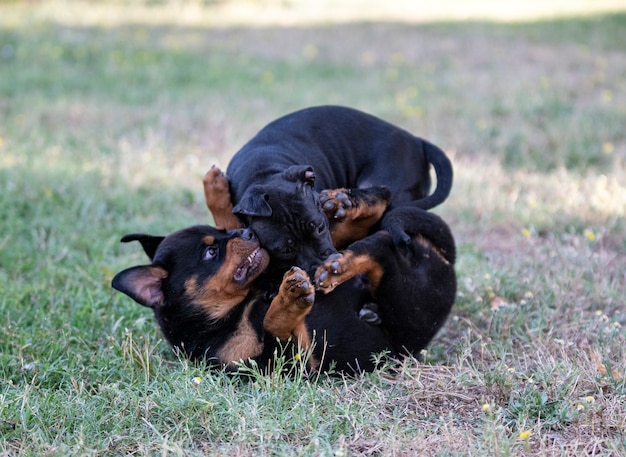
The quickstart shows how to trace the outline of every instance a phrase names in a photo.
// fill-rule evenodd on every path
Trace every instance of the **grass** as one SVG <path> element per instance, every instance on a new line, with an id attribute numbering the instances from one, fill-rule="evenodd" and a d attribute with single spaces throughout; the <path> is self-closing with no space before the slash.
<path id="1" fill-rule="evenodd" d="M 620 455 L 626 453 L 626 353 L 626 275 L 626 142 L 623 129 L 626 101 L 626 15 L 620 2 L 611 3 L 618 12 L 573 11 L 562 17 L 499 21 L 477 15 L 467 22 L 433 13 L 433 19 L 384 15 L 377 22 L 304 16 L 295 2 L 256 4 L 256 13 L 241 21 L 224 3 L 140 4 L 57 2 L 27 3 L 0 3 L 0 261 L 0 454 L 5 455 L 372 455 Z M 442 146 L 454 160 L 456 176 L 452 197 L 436 211 L 450 223 L 459 244 L 459 294 L 453 314 L 420 363 L 411 361 L 354 379 L 262 376 L 253 371 L 246 379 L 234 379 L 178 359 L 161 339 L 149 312 L 109 288 L 110 278 L 119 270 L 145 261 L 138 248 L 117 243 L 122 234 L 141 231 L 160 235 L 190 224 L 208 222 L 199 178 L 213 162 L 225 166 L 230 156 L 265 123 L 290 110 L 323 102 L 355 106 L 398 123 Z"/>

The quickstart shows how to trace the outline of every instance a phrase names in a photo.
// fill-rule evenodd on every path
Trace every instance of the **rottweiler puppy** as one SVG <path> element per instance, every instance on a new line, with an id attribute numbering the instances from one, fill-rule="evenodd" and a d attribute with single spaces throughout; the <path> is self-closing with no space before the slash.
<path id="1" fill-rule="evenodd" d="M 418 356 L 444 322 L 454 301 L 456 289 L 454 240 L 446 224 L 437 216 L 417 208 L 401 208 L 390 212 L 383 217 L 381 230 L 350 245 L 347 249 L 318 268 L 317 280 L 324 293 L 315 293 L 311 280 L 304 270 L 294 267 L 286 272 L 276 294 L 268 293 L 263 273 L 269 262 L 268 255 L 250 229 L 221 230 L 208 226 L 196 226 L 183 229 L 165 237 L 140 234 L 127 235 L 121 241 L 139 241 L 151 260 L 150 264 L 131 267 L 117 274 L 112 281 L 112 286 L 153 311 L 159 326 L 168 341 L 192 359 L 200 359 L 230 369 L 237 369 L 239 362 L 253 361 L 262 368 L 271 367 L 276 348 L 284 343 L 309 354 L 308 365 L 311 370 L 333 370 L 350 374 L 375 369 L 373 354 L 387 351 L 392 358 L 404 355 Z M 363 307 L 371 303 L 378 305 L 379 325 L 373 325 L 360 317 Z M 385 227 L 397 225 L 411 238 L 399 246 Z"/>
<path id="2" fill-rule="evenodd" d="M 320 200 L 319 193 L 325 189 L 344 188 L 348 193 L 357 189 L 386 187 L 390 192 L 389 209 L 407 205 L 423 209 L 429 209 L 443 202 L 450 192 L 453 176 L 452 165 L 443 151 L 431 143 L 376 117 L 351 108 L 336 106 L 317 106 L 297 111 L 275 120 L 265 127 L 233 156 L 226 171 L 230 184 L 235 215 L 247 226 L 253 229 L 272 258 L 272 265 L 280 273 L 292 265 L 298 265 L 307 270 L 319 265 L 331 254 L 336 252 L 337 236 L 331 238 L 334 218 L 341 219 L 341 209 L 334 206 L 338 199 Z M 437 173 L 437 186 L 433 194 L 429 195 L 431 181 L 429 171 L 431 164 Z M 334 212 L 330 223 L 323 210 Z M 406 237 L 397 230 L 393 231 L 401 237 Z"/>
<path id="3" fill-rule="evenodd" d="M 164 237 L 141 234 L 132 234 L 122 237 L 122 242 L 139 241 L 152 263 L 133 267 L 119 273 L 112 279 L 112 286 L 153 311 L 158 324 L 168 342 L 194 360 L 202 359 L 232 369 L 238 361 L 261 359 L 266 347 L 264 339 L 264 320 L 269 311 L 290 319 L 277 319 L 269 325 L 274 333 L 281 336 L 294 334 L 306 338 L 306 332 L 302 332 L 303 317 L 314 302 L 314 290 L 306 275 L 295 267 L 286 274 L 278 293 L 270 301 L 264 291 L 253 287 L 253 282 L 264 272 L 269 262 L 269 256 L 249 229 L 226 231 L 199 225 L 186 228 Z"/>

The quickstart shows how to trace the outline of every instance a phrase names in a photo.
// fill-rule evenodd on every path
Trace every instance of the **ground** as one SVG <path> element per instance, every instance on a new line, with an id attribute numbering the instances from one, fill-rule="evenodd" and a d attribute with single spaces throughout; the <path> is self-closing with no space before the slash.
<path id="1" fill-rule="evenodd" d="M 0 452 L 4 455 L 116 455 L 120 454 L 241 455 L 619 455 L 626 453 L 625 333 L 626 317 L 626 141 L 623 127 L 626 116 L 626 5 L 619 1 L 539 2 L 443 1 L 417 10 L 411 2 L 328 2 L 239 0 L 230 2 L 163 2 L 123 4 L 111 2 L 0 2 L 0 271 Z M 225 168 L 230 156 L 267 122 L 291 110 L 322 103 L 352 105 L 398 124 L 444 148 L 454 163 L 455 183 L 449 199 L 435 210 L 449 223 L 457 240 L 459 292 L 453 314 L 419 362 L 414 360 L 354 379 L 305 377 L 298 369 L 288 378 L 250 372 L 247 380 L 232 378 L 179 359 L 163 341 L 149 311 L 110 289 L 110 278 L 120 269 L 147 262 L 138 246 L 120 245 L 119 237 L 136 231 L 162 235 L 187 225 L 210 222 L 203 204 L 201 177 L 214 162 Z"/>

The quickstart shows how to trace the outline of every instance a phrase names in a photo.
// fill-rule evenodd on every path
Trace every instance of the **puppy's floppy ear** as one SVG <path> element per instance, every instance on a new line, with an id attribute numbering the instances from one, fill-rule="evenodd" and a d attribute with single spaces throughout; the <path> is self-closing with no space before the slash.
<path id="1" fill-rule="evenodd" d="M 240 200 L 234 207 L 232 211 L 235 214 L 245 215 L 249 216 L 270 217 L 272 214 L 272 209 L 268 201 L 268 194 L 259 186 L 248 188 Z"/>
<path id="2" fill-rule="evenodd" d="M 122 237 L 120 241 L 125 243 L 133 241 L 139 241 L 141 244 L 145 252 L 152 261 L 157 249 L 165 237 L 161 236 L 155 236 L 143 234 L 129 234 Z"/>
<path id="3" fill-rule="evenodd" d="M 122 271 L 115 276 L 112 281 L 112 287 L 117 290 L 127 295 L 141 305 L 152 308 L 157 308 L 164 305 L 164 298 L 162 282 L 168 275 L 167 271 L 160 267 L 151 265 L 140 266 L 132 267 Z"/>
<path id="4" fill-rule="evenodd" d="M 315 181 L 315 174 L 312 166 L 306 165 L 294 165 L 289 167 L 283 172 L 283 176 L 288 180 L 293 182 L 297 182 L 299 181 L 313 186 Z"/>

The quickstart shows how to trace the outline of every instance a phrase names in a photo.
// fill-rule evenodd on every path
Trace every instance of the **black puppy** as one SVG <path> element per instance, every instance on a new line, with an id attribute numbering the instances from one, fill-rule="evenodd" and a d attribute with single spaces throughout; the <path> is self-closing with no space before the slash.
<path id="1" fill-rule="evenodd" d="M 270 366 L 278 343 L 290 341 L 304 351 L 312 350 L 309 366 L 313 369 L 327 370 L 331 367 L 340 372 L 354 373 L 376 368 L 371 355 L 388 350 L 391 356 L 418 355 L 444 322 L 454 301 L 456 288 L 454 240 L 446 224 L 437 216 L 416 208 L 402 208 L 388 213 L 381 224 L 401 224 L 402 229 L 411 236 L 411 242 L 397 246 L 388 231 L 382 230 L 354 243 L 339 257 L 331 260 L 318 270 L 318 280 L 331 294 L 315 294 L 307 273 L 295 267 L 286 272 L 276 295 L 272 298 L 254 284 L 264 281 L 259 276 L 267 265 L 268 256 L 249 229 L 225 231 L 206 226 L 189 227 L 165 237 L 129 234 L 122 241 L 139 240 L 153 263 L 127 269 L 117 274 L 112 281 L 113 287 L 153 310 L 158 323 L 168 341 L 193 359 L 200 359 L 233 369 L 239 361 L 253 360 L 261 367 Z M 364 304 L 374 300 L 378 304 L 381 315 L 381 325 L 373 326 L 360 319 L 359 313 Z M 361 272 L 367 274 L 367 281 L 354 276 Z"/>
<path id="2" fill-rule="evenodd" d="M 390 209 L 407 204 L 418 208 L 429 209 L 443 202 L 448 195 L 452 184 L 452 166 L 444 152 L 432 144 L 374 116 L 350 108 L 335 106 L 319 106 L 298 111 L 276 120 L 265 127 L 233 156 L 226 171 L 230 184 L 235 214 L 241 218 L 246 226 L 252 228 L 272 257 L 272 265 L 283 270 L 294 263 L 306 269 L 319 264 L 335 251 L 329 228 L 329 222 L 321 210 L 322 206 L 341 217 L 341 208 L 334 207 L 337 200 L 320 202 L 319 192 L 325 189 L 345 188 L 347 193 L 355 189 L 386 187 L 391 191 Z M 434 166 L 437 176 L 437 187 L 432 195 L 428 195 L 431 182 L 429 172 L 430 165 Z"/>
<path id="3" fill-rule="evenodd" d="M 456 276 L 454 270 L 456 251 L 454 240 L 448 227 L 440 217 L 415 207 L 402 207 L 391 210 L 383 216 L 380 230 L 349 245 L 347 249 L 333 255 L 317 269 L 315 276 L 316 288 L 331 297 L 336 293 L 336 288 L 362 274 L 366 275 L 375 301 L 379 306 L 383 326 L 392 347 L 396 353 L 418 356 L 443 324 L 455 300 L 456 292 Z M 408 237 L 408 241 L 398 244 L 391 233 L 395 230 L 400 230 Z"/>
<path id="4" fill-rule="evenodd" d="M 339 248 L 347 246 L 350 242 L 367 236 L 371 229 L 378 224 L 382 216 L 389 206 L 391 199 L 391 192 L 385 186 L 359 189 L 326 189 L 320 193 L 320 201 L 324 203 L 322 211 L 318 206 L 317 209 L 309 208 L 308 216 L 319 218 L 318 226 L 320 235 L 324 234 L 323 230 L 328 226 L 328 221 L 332 221 L 331 239 L 333 250 Z M 214 165 L 205 175 L 203 179 L 204 193 L 207 206 L 217 227 L 227 229 L 243 228 L 243 223 L 234 212 L 229 182 L 226 176 Z M 257 218 L 255 225 L 267 232 L 271 232 L 274 223 L 272 218 Z M 294 242 L 287 241 L 285 248 L 290 248 L 295 253 L 300 247 Z M 312 246 L 307 246 L 301 252 L 308 252 Z M 327 222 L 321 222 L 325 217 Z"/>

